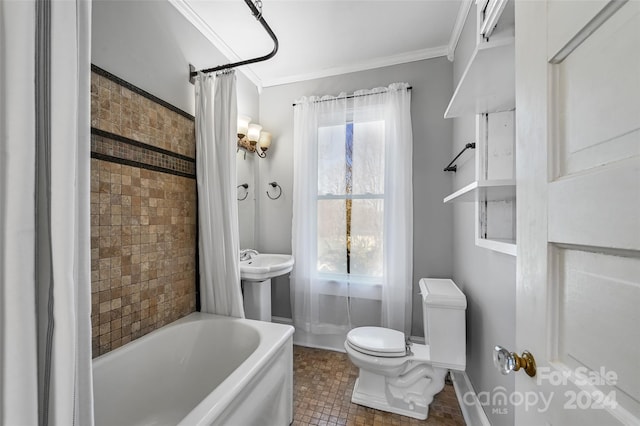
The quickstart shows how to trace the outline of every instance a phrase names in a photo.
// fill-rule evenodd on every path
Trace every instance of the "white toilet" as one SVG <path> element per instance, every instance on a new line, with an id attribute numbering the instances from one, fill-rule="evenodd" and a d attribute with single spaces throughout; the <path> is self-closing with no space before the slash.
<path id="1" fill-rule="evenodd" d="M 359 327 L 350 331 L 345 342 L 345 349 L 350 359 L 360 370 L 352 395 L 352 402 L 357 404 L 422 420 L 427 418 L 430 403 L 435 395 L 443 389 L 445 377 L 449 369 L 465 371 L 466 362 L 466 342 L 465 321 L 466 297 L 451 279 L 434 279 L 422 278 L 419 283 L 423 300 L 423 320 L 425 336 L 425 344 L 408 343 L 403 332 L 380 327 Z"/>

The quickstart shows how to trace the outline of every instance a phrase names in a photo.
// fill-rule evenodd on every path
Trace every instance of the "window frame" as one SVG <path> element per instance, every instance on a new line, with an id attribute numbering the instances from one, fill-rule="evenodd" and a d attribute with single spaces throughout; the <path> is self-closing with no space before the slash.
<path id="1" fill-rule="evenodd" d="M 337 283 L 345 283 L 363 298 L 380 300 L 383 275 L 371 275 L 355 274 L 350 271 L 350 247 L 351 237 L 350 228 L 351 220 L 348 213 L 348 203 L 345 207 L 346 230 L 346 234 L 347 268 L 347 273 L 319 271 L 317 264 L 318 256 L 316 252 L 315 272 L 317 279 L 324 283 L 324 289 L 323 294 L 334 295 L 341 295 L 340 291 L 334 288 Z M 346 172 L 345 177 L 345 194 L 320 194 L 317 185 L 315 198 L 316 206 L 316 239 L 318 239 L 319 216 L 318 202 L 324 200 L 343 200 L 347 203 L 353 200 L 382 200 L 384 206 L 385 192 L 376 194 L 372 193 L 352 194 L 353 186 L 351 172 Z M 354 122 L 352 116 L 353 111 L 350 111 L 349 117 L 345 123 L 345 152 L 344 165 L 348 167 L 348 156 L 353 154 L 353 138 Z M 329 127 L 333 124 L 318 125 L 318 130 L 324 127 Z M 351 138 L 351 150 L 349 155 L 349 134 Z M 383 235 L 382 242 L 384 251 L 384 224 L 382 231 Z M 384 123 L 384 119 L 370 121 L 380 121 Z M 382 178 L 384 183 L 384 172 Z"/>

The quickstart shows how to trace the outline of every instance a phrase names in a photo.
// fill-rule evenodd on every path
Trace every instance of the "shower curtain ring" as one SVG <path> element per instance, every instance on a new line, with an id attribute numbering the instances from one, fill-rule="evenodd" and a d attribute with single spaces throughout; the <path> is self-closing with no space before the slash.
<path id="1" fill-rule="evenodd" d="M 282 189 L 280 185 L 277 182 L 273 181 L 275 182 L 271 182 L 267 185 L 269 185 L 273 188 L 277 188 L 278 190 L 278 194 L 274 197 L 270 195 L 269 190 L 266 191 L 267 195 L 270 199 L 275 200 L 281 197 L 282 193 Z"/>
<path id="2" fill-rule="evenodd" d="M 262 12 L 263 4 L 261 0 L 255 0 L 254 3 L 255 6 L 258 11 L 258 12 L 255 16 L 256 19 L 259 20 L 262 18 Z"/>

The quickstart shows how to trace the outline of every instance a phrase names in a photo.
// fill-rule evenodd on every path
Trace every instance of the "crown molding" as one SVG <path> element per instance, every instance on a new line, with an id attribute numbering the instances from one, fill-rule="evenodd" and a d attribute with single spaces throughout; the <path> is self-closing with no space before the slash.
<path id="1" fill-rule="evenodd" d="M 465 0 L 461 2 L 459 9 L 457 17 L 452 30 L 449 43 L 447 49 L 447 57 L 450 61 L 454 61 L 455 51 L 460 37 L 464 27 L 465 22 L 467 18 L 469 12 L 474 0 Z"/>
<path id="2" fill-rule="evenodd" d="M 300 74 L 279 78 L 262 80 L 263 87 L 268 87 L 287 84 L 333 76 L 379 68 L 406 63 L 446 56 L 448 47 L 446 45 L 433 48 L 423 49 L 361 62 L 353 64 L 325 69 L 314 72 Z"/>
<path id="3" fill-rule="evenodd" d="M 204 35 L 206 39 L 212 43 L 214 47 L 220 51 L 229 61 L 229 63 L 242 60 L 220 37 L 193 9 L 185 0 L 169 0 L 169 3 L 191 23 L 200 33 Z M 249 66 L 243 66 L 238 68 L 257 88 L 261 93 L 263 85 L 261 80 Z M 214 63 L 211 67 L 216 66 Z"/>
<path id="4" fill-rule="evenodd" d="M 460 6 L 449 44 L 445 46 L 418 50 L 347 65 L 306 73 L 271 79 L 261 79 L 248 65 L 237 68 L 257 87 L 258 93 L 262 92 L 263 87 L 267 87 L 280 85 L 362 71 L 445 56 L 451 61 L 467 15 L 474 0 L 464 0 Z M 186 0 L 169 0 L 170 4 L 190 22 L 217 49 L 231 62 L 242 60 L 222 39 L 193 9 Z"/>

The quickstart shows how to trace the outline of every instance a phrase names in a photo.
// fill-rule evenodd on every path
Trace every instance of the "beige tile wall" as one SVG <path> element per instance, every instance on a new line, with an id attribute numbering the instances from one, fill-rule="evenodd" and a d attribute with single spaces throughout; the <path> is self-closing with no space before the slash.
<path id="1" fill-rule="evenodd" d="M 183 316 L 195 310 L 196 213 L 197 209 L 196 182 L 193 178 L 92 158 L 91 163 L 92 324 L 94 357 L 105 353 Z M 193 158 L 195 151 L 194 122 L 99 75 L 92 73 L 92 127 Z M 148 157 L 159 154 L 150 151 Z"/>
<path id="2" fill-rule="evenodd" d="M 157 103 L 126 88 L 94 72 L 92 76 L 91 87 L 91 123 L 92 127 L 180 154 L 195 158 L 195 144 L 194 121 L 174 112 Z"/>

